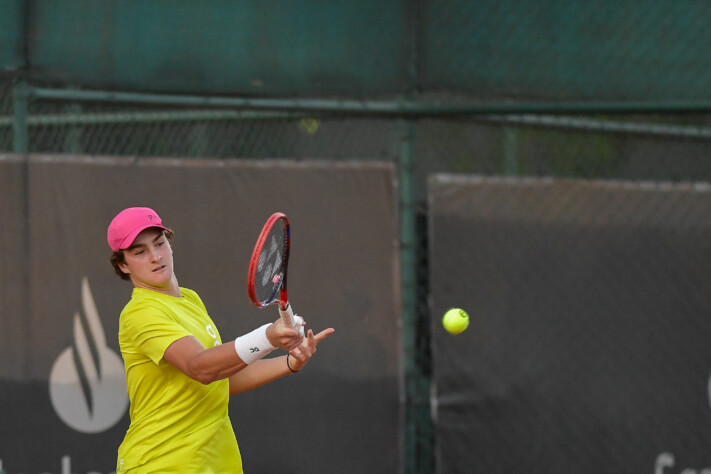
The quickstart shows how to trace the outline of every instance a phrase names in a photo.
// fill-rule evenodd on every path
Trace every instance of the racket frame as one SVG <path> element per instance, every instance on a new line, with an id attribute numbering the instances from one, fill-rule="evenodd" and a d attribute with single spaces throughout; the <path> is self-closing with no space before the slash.
<path id="1" fill-rule="evenodd" d="M 274 303 L 278 304 L 280 315 L 285 324 L 289 327 L 295 327 L 296 323 L 293 310 L 288 300 L 287 287 L 287 276 L 288 262 L 290 250 L 290 224 L 286 215 L 281 212 L 275 212 L 268 219 L 264 225 L 260 233 L 251 256 L 248 274 L 248 294 L 250 299 L 255 306 L 262 308 Z M 255 289 L 255 281 L 257 270 L 257 265 L 265 243 L 274 225 L 277 225 L 280 219 L 283 223 L 285 243 L 285 248 L 283 252 L 281 266 L 275 274 L 281 274 L 279 285 L 266 301 L 260 301 L 257 297 Z"/>

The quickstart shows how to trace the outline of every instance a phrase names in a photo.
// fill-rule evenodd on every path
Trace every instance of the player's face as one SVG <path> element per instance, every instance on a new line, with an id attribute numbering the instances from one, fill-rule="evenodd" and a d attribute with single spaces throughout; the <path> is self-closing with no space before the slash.
<path id="1" fill-rule="evenodd" d="M 131 279 L 135 286 L 149 288 L 166 288 L 171 283 L 173 276 L 173 265 L 172 250 L 169 242 L 160 228 L 148 228 L 140 233 L 129 248 L 124 250 L 125 263 L 119 265 L 121 270 L 130 275 Z"/>

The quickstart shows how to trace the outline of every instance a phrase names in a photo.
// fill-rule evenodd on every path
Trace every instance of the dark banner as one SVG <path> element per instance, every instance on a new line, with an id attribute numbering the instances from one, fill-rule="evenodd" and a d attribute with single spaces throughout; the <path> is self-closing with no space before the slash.
<path id="1" fill-rule="evenodd" d="M 29 2 L 27 18 L 16 13 L 15 0 L 0 6 L 0 26 L 10 22 L 8 33 L 0 30 L 0 40 L 9 35 L 7 46 L 0 53 L 0 67 L 18 64 L 17 56 L 26 49 L 24 60 L 32 66 L 30 73 L 39 81 L 63 81 L 103 88 L 182 93 L 294 97 L 383 95 L 400 93 L 407 76 L 407 37 L 410 33 L 404 22 L 407 14 L 406 2 L 369 0 L 338 2 L 309 1 L 274 3 L 251 0 L 232 1 L 214 0 L 207 5 L 169 0 L 109 0 L 90 2 L 71 0 L 36 0 Z M 22 22 L 26 22 L 26 35 L 18 35 Z M 5 13 L 13 20 L 1 20 Z"/>
<path id="2" fill-rule="evenodd" d="M 27 221 L 25 215 L 27 207 L 26 197 L 26 166 L 19 157 L 0 154 L 0 240 L 2 247 L 0 255 L 0 309 L 3 313 L 0 319 L 0 334 L 3 338 L 0 361 L 0 375 L 3 379 L 19 381 L 25 378 L 27 358 L 24 349 L 26 343 L 24 336 L 27 332 L 28 301 L 27 284 L 29 276 L 27 269 L 28 262 Z M 8 433 L 8 427 L 0 421 L 0 433 Z"/>
<path id="3" fill-rule="evenodd" d="M 197 2 L 168 0 L 112 0 L 90 1 L 64 0 L 4 0 L 0 5 L 0 73 L 24 71 L 39 83 L 62 83 L 76 87 L 248 97 L 379 99 L 409 96 L 415 89 L 427 99 L 451 101 L 464 98 L 483 103 L 546 101 L 612 101 L 647 102 L 694 101 L 707 102 L 711 69 L 704 45 L 708 44 L 711 13 L 708 2 L 661 0 L 620 9 L 618 0 L 576 1 L 499 0 L 474 2 L 470 0 L 385 1 L 371 0 L 272 2 L 254 0 Z"/>
<path id="4" fill-rule="evenodd" d="M 116 452 L 128 425 L 128 402 L 117 339 L 118 315 L 130 296 L 132 285 L 119 279 L 110 267 L 106 231 L 110 219 L 125 206 L 152 206 L 175 232 L 173 244 L 178 282 L 200 293 L 225 342 L 278 317 L 276 308 L 257 309 L 248 302 L 246 283 L 249 258 L 262 225 L 273 211 L 284 211 L 291 220 L 292 247 L 289 271 L 289 293 L 294 309 L 316 330 L 333 326 L 337 332 L 321 345 L 313 361 L 299 374 L 231 398 L 230 413 L 247 472 L 395 472 L 399 469 L 402 422 L 400 414 L 398 262 L 395 174 L 391 165 L 238 162 L 82 157 L 33 156 L 25 160 L 7 158 L 0 162 L 0 233 L 4 250 L 0 267 L 1 325 L 4 342 L 0 347 L 0 405 L 2 409 L 0 456 L 6 473 L 109 473 L 115 470 Z"/>
<path id="5" fill-rule="evenodd" d="M 431 287 L 436 455 L 437 472 L 506 473 L 658 473 L 707 472 L 711 465 L 711 393 L 711 280 L 708 273 L 711 260 L 711 188 L 707 185 L 636 184 L 605 182 L 436 176 L 429 181 Z M 462 307 L 470 313 L 470 328 L 456 336 L 443 331 L 439 318 L 448 307 Z"/>

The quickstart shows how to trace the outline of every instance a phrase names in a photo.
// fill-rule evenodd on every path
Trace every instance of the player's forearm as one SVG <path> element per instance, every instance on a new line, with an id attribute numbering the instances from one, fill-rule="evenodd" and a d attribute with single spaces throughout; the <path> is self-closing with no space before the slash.
<path id="1" fill-rule="evenodd" d="M 170 345 L 164 354 L 165 360 L 176 367 L 191 378 L 204 384 L 208 384 L 226 378 L 248 365 L 236 353 L 233 344 L 229 343 L 206 349 L 194 336 L 187 336 L 176 341 Z"/>
<path id="2" fill-rule="evenodd" d="M 231 395 L 251 390 L 291 373 L 288 368 L 286 362 L 286 356 L 280 356 L 257 361 L 229 377 L 230 394 Z"/>
<path id="3" fill-rule="evenodd" d="M 239 358 L 231 344 L 229 343 L 207 349 L 196 351 L 191 356 L 184 358 L 185 362 L 184 367 L 179 361 L 176 365 L 188 376 L 204 384 L 208 384 L 218 380 L 222 380 L 243 369 L 247 364 Z"/>

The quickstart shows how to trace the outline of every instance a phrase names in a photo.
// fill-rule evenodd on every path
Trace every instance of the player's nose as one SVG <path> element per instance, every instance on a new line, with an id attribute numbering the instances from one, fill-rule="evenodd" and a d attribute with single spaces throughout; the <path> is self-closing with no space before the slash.
<path id="1" fill-rule="evenodd" d="M 162 259 L 162 257 L 158 251 L 158 250 L 154 248 L 150 251 L 151 253 L 151 257 L 152 261 L 156 262 Z"/>

